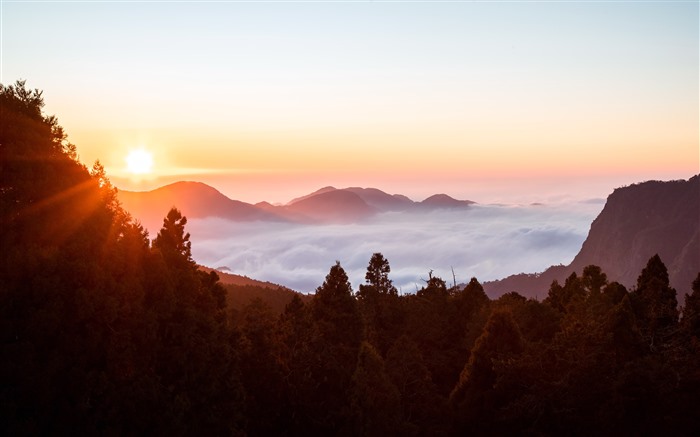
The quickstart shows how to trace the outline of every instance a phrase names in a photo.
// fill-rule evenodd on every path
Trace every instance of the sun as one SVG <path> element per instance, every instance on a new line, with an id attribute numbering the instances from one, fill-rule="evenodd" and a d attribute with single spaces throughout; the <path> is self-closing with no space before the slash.
<path id="1" fill-rule="evenodd" d="M 127 169 L 130 173 L 135 174 L 146 174 L 150 173 L 153 165 L 153 158 L 151 153 L 143 149 L 138 149 L 130 152 L 126 157 Z"/>

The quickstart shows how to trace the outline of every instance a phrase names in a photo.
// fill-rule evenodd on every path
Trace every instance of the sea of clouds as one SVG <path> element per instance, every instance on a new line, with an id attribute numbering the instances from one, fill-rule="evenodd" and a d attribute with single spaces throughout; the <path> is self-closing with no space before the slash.
<path id="1" fill-rule="evenodd" d="M 552 265 L 569 263 L 580 249 L 592 222 L 602 209 L 603 201 L 587 201 L 566 204 L 514 206 L 504 205 L 473 205 L 468 208 L 384 213 L 361 223 L 347 224 L 308 225 L 264 222 L 233 222 L 217 218 L 193 219 L 188 222 L 188 230 L 191 234 L 193 258 L 200 264 L 212 267 L 228 267 L 233 273 L 283 285 L 302 292 L 313 292 L 323 281 L 331 266 L 338 260 L 347 272 L 354 290 L 363 282 L 368 262 L 373 253 L 380 252 L 389 260 L 391 267 L 390 277 L 402 293 L 412 293 L 422 286 L 430 271 L 452 284 L 452 268 L 458 283 L 468 282 L 472 276 L 483 282 L 522 272 L 531 273 L 540 272 Z"/>

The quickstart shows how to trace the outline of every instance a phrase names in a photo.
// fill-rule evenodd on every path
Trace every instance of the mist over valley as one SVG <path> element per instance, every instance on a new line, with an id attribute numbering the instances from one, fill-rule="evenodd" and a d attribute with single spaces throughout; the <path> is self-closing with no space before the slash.
<path id="1" fill-rule="evenodd" d="M 177 206 L 188 219 L 188 228 L 193 240 L 192 254 L 197 263 L 214 268 L 227 267 L 233 273 L 283 285 L 302 292 L 313 292 L 330 265 L 339 260 L 347 272 L 354 288 L 363 283 L 367 264 L 373 252 L 382 252 L 391 263 L 391 278 L 402 293 L 412 293 L 422 286 L 431 271 L 448 282 L 467 283 L 472 276 L 486 282 L 522 272 L 539 272 L 552 265 L 569 263 L 580 249 L 593 220 L 603 207 L 603 199 L 588 199 L 550 204 L 518 205 L 484 205 L 438 193 L 418 203 L 400 194 L 391 195 L 375 188 L 355 188 L 339 189 L 328 187 L 294 199 L 287 204 L 274 206 L 263 202 L 252 205 L 230 199 L 207 185 L 189 182 L 175 184 L 147 193 L 120 192 L 120 197 L 128 210 L 146 226 L 153 236 L 162 224 L 162 216 L 170 206 Z"/>

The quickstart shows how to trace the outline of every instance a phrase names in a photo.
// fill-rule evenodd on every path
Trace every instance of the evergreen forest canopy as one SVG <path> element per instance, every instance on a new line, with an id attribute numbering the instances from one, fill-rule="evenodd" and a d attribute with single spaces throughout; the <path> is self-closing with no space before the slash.
<path id="1" fill-rule="evenodd" d="M 475 277 L 465 288 L 447 287 L 445 281 L 432 275 L 415 295 L 399 296 L 391 282 L 389 262 L 378 252 L 371 257 L 364 282 L 355 293 L 341 264 L 335 263 L 309 303 L 296 295 L 279 316 L 258 298 L 237 312 L 227 311 L 226 293 L 214 272 L 199 271 L 192 258 L 186 218 L 176 209 L 164 212 L 163 226 L 153 240 L 116 202 L 115 191 L 98 162 L 89 170 L 77 161 L 75 150 L 55 118 L 42 114 L 42 94 L 21 82 L 0 88 L 0 248 L 0 431 L 5 435 L 45 434 L 312 435 L 615 434 L 690 434 L 700 428 L 696 407 L 700 399 L 700 272 L 680 312 L 664 263 L 657 255 L 649 260 L 631 291 L 608 278 L 595 264 L 569 276 L 563 284 L 554 281 L 542 303 L 513 292 L 491 301 Z"/>

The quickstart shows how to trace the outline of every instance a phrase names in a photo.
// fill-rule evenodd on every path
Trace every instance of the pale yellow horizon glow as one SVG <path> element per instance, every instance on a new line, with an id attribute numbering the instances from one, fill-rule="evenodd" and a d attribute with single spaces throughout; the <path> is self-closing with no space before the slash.
<path id="1" fill-rule="evenodd" d="M 415 196 L 467 186 L 475 180 L 486 190 L 491 183 L 531 197 L 535 185 L 522 182 L 529 179 L 575 191 L 587 181 L 603 180 L 610 191 L 618 184 L 665 178 L 687 178 L 700 171 L 698 2 L 506 3 L 471 2 L 459 3 L 336 4 L 172 3 L 90 2 L 29 4 L 10 2 L 3 9 L 3 80 L 27 79 L 28 86 L 45 90 L 46 113 L 56 114 L 87 167 L 98 159 L 119 188 L 150 189 L 165 181 L 201 178 L 241 200 L 278 200 L 326 185 L 376 186 Z M 124 157 L 137 146 L 152 153 L 152 169 L 139 174 L 124 167 Z"/>

